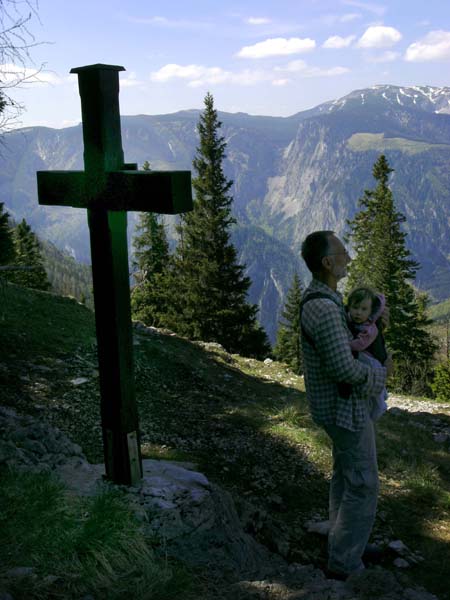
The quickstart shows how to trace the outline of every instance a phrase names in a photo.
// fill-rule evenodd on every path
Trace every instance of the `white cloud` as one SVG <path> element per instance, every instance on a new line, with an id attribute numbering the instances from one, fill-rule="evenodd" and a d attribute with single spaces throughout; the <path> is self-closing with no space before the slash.
<path id="1" fill-rule="evenodd" d="M 130 72 L 125 75 L 125 74 L 120 73 L 119 77 L 120 79 L 120 87 L 123 88 L 138 87 L 136 86 L 142 85 L 143 82 L 138 80 L 136 76 L 135 72 Z"/>
<path id="2" fill-rule="evenodd" d="M 56 127 L 59 128 L 64 128 L 76 126 L 80 124 L 80 119 L 64 119 L 59 126 Z"/>
<path id="3" fill-rule="evenodd" d="M 252 25 L 263 25 L 268 24 L 272 21 L 268 18 L 264 17 L 250 17 L 245 21 L 249 24 Z"/>
<path id="4" fill-rule="evenodd" d="M 310 67 L 305 71 L 304 76 L 307 77 L 331 77 L 340 76 L 348 73 L 350 70 L 350 68 L 338 66 L 327 69 L 316 67 Z"/>
<path id="5" fill-rule="evenodd" d="M 348 68 L 339 66 L 326 69 L 307 65 L 305 61 L 298 59 L 299 60 L 290 61 L 286 66 L 277 68 L 276 70 L 286 72 L 295 73 L 299 74 L 303 77 L 326 77 L 339 76 L 347 73 L 350 71 Z"/>
<path id="6" fill-rule="evenodd" d="M 177 79 L 181 79 L 186 80 L 189 87 L 199 87 L 204 85 L 223 84 L 230 83 L 240 85 L 253 85 L 263 81 L 271 80 L 272 74 L 261 70 L 251 70 L 247 69 L 237 73 L 230 72 L 218 67 L 208 67 L 193 64 L 184 66 L 176 64 L 168 64 L 157 71 L 152 73 L 150 77 L 153 81 L 162 83 Z"/>
<path id="7" fill-rule="evenodd" d="M 150 79 L 155 82 L 164 83 L 176 80 L 184 80 L 189 87 L 197 87 L 211 85 L 230 84 L 242 86 L 250 86 L 269 81 L 273 86 L 284 86 L 291 82 L 288 74 L 299 75 L 303 77 L 330 77 L 342 75 L 349 72 L 348 68 L 339 66 L 330 68 L 322 68 L 309 66 L 302 58 L 288 62 L 285 66 L 279 66 L 272 69 L 245 69 L 238 72 L 227 71 L 219 67 L 208 67 L 203 65 L 193 64 L 188 65 L 168 64 L 150 74 Z"/>
<path id="8" fill-rule="evenodd" d="M 292 72 L 299 72 L 304 70 L 307 68 L 307 64 L 304 60 L 300 59 L 296 59 L 298 60 L 291 61 L 286 65 L 283 67 L 276 67 L 275 71 Z"/>
<path id="9" fill-rule="evenodd" d="M 286 79 L 276 79 L 272 81 L 272 85 L 281 87 L 286 85 L 291 82 L 289 81 L 291 80 L 284 78 Z"/>
<path id="10" fill-rule="evenodd" d="M 368 28 L 358 41 L 357 46 L 363 48 L 382 48 L 391 47 L 401 40 L 402 35 L 396 28 L 378 25 L 368 27 Z"/>
<path id="11" fill-rule="evenodd" d="M 323 43 L 322 48 L 331 48 L 335 49 L 344 48 L 350 46 L 356 36 L 350 35 L 344 38 L 340 36 L 335 35 L 330 37 Z"/>
<path id="12" fill-rule="evenodd" d="M 197 21 L 183 20 L 169 19 L 163 16 L 141 17 L 126 16 L 125 18 L 128 22 L 139 25 L 147 25 L 160 27 L 174 29 L 184 29 L 188 30 L 207 29 L 211 28 L 211 23 L 204 21 Z"/>
<path id="13" fill-rule="evenodd" d="M 366 59 L 370 62 L 375 63 L 380 63 L 391 62 L 399 58 L 401 53 L 397 52 L 391 51 L 386 51 L 382 53 L 383 54 L 373 56 Z"/>
<path id="14" fill-rule="evenodd" d="M 437 30 L 430 32 L 422 39 L 412 44 L 406 49 L 405 60 L 412 62 L 438 61 L 450 59 L 450 31 Z"/>
<path id="15" fill-rule="evenodd" d="M 316 22 L 329 27 L 333 26 L 337 23 L 346 23 L 362 18 L 363 15 L 360 13 L 353 12 L 351 13 L 339 14 L 325 13 L 321 15 L 317 18 L 312 20 L 312 23 Z"/>
<path id="16" fill-rule="evenodd" d="M 158 25 L 170 25 L 170 21 L 165 17 L 158 16 L 155 16 L 146 18 L 136 17 L 128 17 L 128 20 L 133 23 L 141 24 Z"/>
<path id="17" fill-rule="evenodd" d="M 350 22 L 358 19 L 362 17 L 363 16 L 359 13 L 348 13 L 343 15 L 342 15 L 339 20 L 343 23 Z"/>
<path id="18" fill-rule="evenodd" d="M 227 76 L 223 83 L 230 83 L 240 85 L 254 85 L 264 81 L 269 81 L 272 77 L 271 73 L 261 70 L 254 70 L 246 69 L 238 73 L 226 72 Z"/>
<path id="19" fill-rule="evenodd" d="M 41 71 L 9 63 L 0 65 L 0 78 L 4 87 L 11 87 L 15 85 L 19 82 L 28 83 L 35 85 L 39 84 L 44 85 L 59 85 L 65 83 L 70 80 L 69 77 L 61 77 L 55 73 L 48 71 Z"/>
<path id="20" fill-rule="evenodd" d="M 171 79 L 187 79 L 191 81 L 197 81 L 201 79 L 218 79 L 226 77 L 227 72 L 219 67 L 204 67 L 200 65 L 186 65 L 184 66 L 171 63 L 152 73 L 150 77 L 153 81 L 167 82 Z"/>
<path id="21" fill-rule="evenodd" d="M 310 51 L 316 47 L 316 42 L 309 38 L 283 38 L 271 38 L 251 46 L 245 46 L 238 52 L 237 56 L 244 58 L 250 58 L 255 59 L 273 56 L 279 56 L 296 54 Z"/>
<path id="22" fill-rule="evenodd" d="M 378 4 L 361 2 L 360 0 L 343 0 L 343 4 L 350 6 L 355 6 L 353 7 L 359 8 L 380 16 L 384 15 L 386 11 L 386 7 L 382 5 Z"/>

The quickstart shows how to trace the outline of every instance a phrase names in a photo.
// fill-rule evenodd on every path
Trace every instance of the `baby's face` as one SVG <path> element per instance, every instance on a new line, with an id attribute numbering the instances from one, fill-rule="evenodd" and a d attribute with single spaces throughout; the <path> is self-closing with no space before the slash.
<path id="1" fill-rule="evenodd" d="M 358 303 L 354 304 L 349 307 L 349 313 L 352 320 L 356 323 L 363 323 L 367 321 L 372 311 L 372 301 L 369 299 L 365 299 Z"/>

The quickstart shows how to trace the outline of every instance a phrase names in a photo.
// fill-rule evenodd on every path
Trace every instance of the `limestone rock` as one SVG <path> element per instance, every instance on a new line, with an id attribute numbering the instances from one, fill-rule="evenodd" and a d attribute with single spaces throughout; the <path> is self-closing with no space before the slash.
<path id="1" fill-rule="evenodd" d="M 398 568 L 409 568 L 410 566 L 409 562 L 402 558 L 399 558 L 395 559 L 393 564 Z"/>
<path id="2" fill-rule="evenodd" d="M 444 443 L 450 439 L 450 435 L 446 432 L 442 431 L 440 432 L 434 433 L 433 436 L 434 441 L 438 443 Z"/>
<path id="3" fill-rule="evenodd" d="M 27 577 L 35 577 L 34 568 L 32 567 L 19 566 L 8 570 L 5 574 L 5 578 L 16 579 L 21 579 Z"/>
<path id="4" fill-rule="evenodd" d="M 312 533 L 316 533 L 323 536 L 327 536 L 329 532 L 330 528 L 330 520 L 324 521 L 308 521 L 304 524 L 308 532 Z"/>
<path id="5" fill-rule="evenodd" d="M 126 492 L 128 500 L 142 524 L 143 530 L 154 542 L 159 542 L 162 554 L 176 557 L 194 566 L 203 565 L 231 576 L 270 573 L 282 562 L 281 558 L 273 555 L 244 531 L 232 499 L 228 493 L 210 482 L 203 474 L 189 470 L 173 461 L 143 460 L 143 477 L 139 485 L 133 487 L 119 486 Z M 96 494 L 104 486 L 114 485 L 103 480 L 104 466 L 90 464 L 75 457 L 56 468 L 56 473 L 72 491 L 82 495 Z"/>
<path id="6" fill-rule="evenodd" d="M 400 540 L 394 540 L 396 541 L 391 541 L 388 545 L 388 547 L 396 552 L 401 555 L 405 555 L 409 551 L 406 545 Z"/>
<path id="7" fill-rule="evenodd" d="M 0 407 L 0 431 L 3 438 L 0 442 L 0 464 L 5 464 L 11 467 L 19 468 L 31 468 L 38 472 L 51 470 L 76 456 L 83 461 L 87 462 L 81 448 L 70 440 L 59 430 L 43 422 L 38 421 L 31 416 L 17 414 L 12 408 Z"/>
<path id="8" fill-rule="evenodd" d="M 84 377 L 79 377 L 74 379 L 70 381 L 74 386 L 78 386 L 88 382 L 89 380 L 88 378 Z"/>

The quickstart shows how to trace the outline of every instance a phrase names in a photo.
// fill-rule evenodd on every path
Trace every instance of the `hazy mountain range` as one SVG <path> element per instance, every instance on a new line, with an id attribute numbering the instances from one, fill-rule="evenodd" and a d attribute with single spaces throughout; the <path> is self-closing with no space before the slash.
<path id="1" fill-rule="evenodd" d="M 380 153 L 384 152 L 395 171 L 390 182 L 397 207 L 407 218 L 408 245 L 421 265 L 416 284 L 429 292 L 436 301 L 450 297 L 450 88 L 380 86 L 355 91 L 344 97 L 286 118 L 219 113 L 227 146 L 226 173 L 233 181 L 234 211 L 240 225 L 233 233 L 233 239 L 253 281 L 250 299 L 260 305 L 262 322 L 273 341 L 283 299 L 295 269 L 299 269 L 306 283 L 307 275 L 299 256 L 300 243 L 311 230 L 325 228 L 344 233 L 346 218 L 352 218 L 364 189 L 373 187 L 372 166 Z M 66 249 L 80 261 L 89 262 L 89 248 L 85 210 L 38 206 L 35 170 L 58 169 L 82 169 L 82 126 L 58 130 L 40 127 L 21 129 L 5 135 L 0 152 L 0 198 L 17 221 L 24 216 L 39 235 Z M 149 159 L 152 169 L 191 169 L 198 138 L 196 127 L 200 110 L 190 110 L 167 115 L 122 117 L 122 135 L 126 161 L 142 163 Z"/>

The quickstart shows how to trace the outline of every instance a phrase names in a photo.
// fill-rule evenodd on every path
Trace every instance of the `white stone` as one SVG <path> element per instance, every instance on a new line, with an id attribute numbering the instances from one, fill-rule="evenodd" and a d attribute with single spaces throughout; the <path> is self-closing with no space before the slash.
<path id="1" fill-rule="evenodd" d="M 89 379 L 84 377 L 80 377 L 78 378 L 72 379 L 70 382 L 74 385 L 76 386 L 81 385 L 89 381 Z"/>
<path id="2" fill-rule="evenodd" d="M 401 558 L 396 558 L 398 559 L 395 559 L 393 564 L 398 568 L 409 568 L 410 566 L 410 565 L 405 559 Z"/>
<path id="3" fill-rule="evenodd" d="M 316 533 L 320 535 L 327 536 L 329 532 L 330 528 L 330 520 L 320 521 L 319 522 L 313 521 L 309 521 L 304 524 L 308 532 L 312 533 Z"/>
<path id="4" fill-rule="evenodd" d="M 157 508 L 163 510 L 172 510 L 177 508 L 177 505 L 173 502 L 168 501 L 160 498 L 152 498 L 151 500 L 147 500 L 146 502 L 146 506 L 153 509 Z"/>
<path id="5" fill-rule="evenodd" d="M 400 540 L 394 540 L 396 541 L 391 541 L 388 545 L 389 549 L 390 548 L 399 554 L 403 554 L 407 552 L 408 550 L 407 546 Z"/>
<path id="6" fill-rule="evenodd" d="M 11 578 L 21 578 L 34 576 L 34 568 L 32 567 L 16 567 L 9 570 L 5 573 L 6 577 Z"/>

